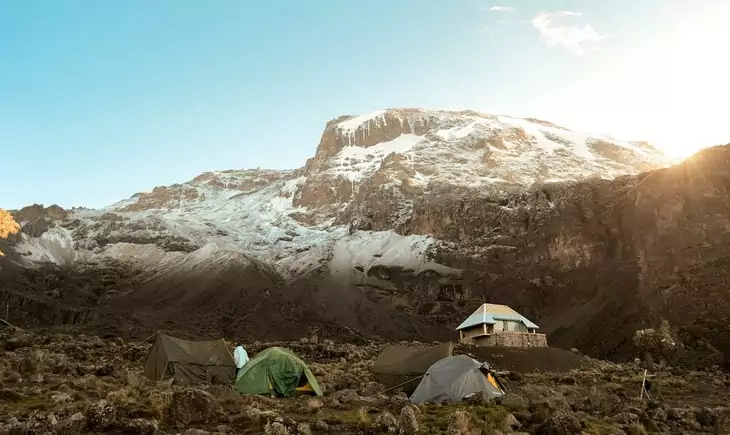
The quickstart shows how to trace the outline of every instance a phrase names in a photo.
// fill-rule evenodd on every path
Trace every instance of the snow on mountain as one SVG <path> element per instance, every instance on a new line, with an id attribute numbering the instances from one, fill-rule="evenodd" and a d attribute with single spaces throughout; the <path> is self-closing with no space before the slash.
<path id="1" fill-rule="evenodd" d="M 345 212 L 354 204 L 387 191 L 397 202 L 397 211 L 407 220 L 409 200 L 446 185 L 474 189 L 524 188 L 534 183 L 575 181 L 591 177 L 612 178 L 664 166 L 668 160 L 649 144 L 594 137 L 539 120 L 490 115 L 469 111 L 431 111 L 416 109 L 382 110 L 355 117 L 341 117 L 328 123 L 314 157 L 301 169 L 282 171 L 254 169 L 207 172 L 188 182 L 154 189 L 98 210 L 75 210 L 39 237 L 24 237 L 15 249 L 29 262 L 48 261 L 60 264 L 85 259 L 110 257 L 158 270 L 201 267 L 201 262 L 232 261 L 243 263 L 257 261 L 270 266 L 284 278 L 293 278 L 324 267 L 334 275 L 344 275 L 382 265 L 398 266 L 415 273 L 430 270 L 447 275 L 459 272 L 432 262 L 429 252 L 441 242 L 427 235 L 398 235 L 391 230 L 378 232 L 350 230 Z"/>
<path id="2" fill-rule="evenodd" d="M 609 178 L 651 169 L 666 163 L 666 158 L 658 151 L 649 146 L 641 147 L 632 142 L 611 140 L 569 130 L 544 121 L 483 114 L 474 112 L 428 111 L 413 109 L 380 111 L 338 122 L 333 128 L 342 145 L 335 154 L 327 157 L 327 162 L 319 171 L 357 181 L 373 176 L 381 167 L 386 157 L 393 153 L 404 156 L 403 163 L 407 170 L 402 175 L 415 184 L 426 184 L 431 180 L 471 186 L 498 183 L 526 185 L 535 182 L 575 181 L 590 177 Z M 379 136 L 383 138 L 372 145 L 368 138 Z"/>

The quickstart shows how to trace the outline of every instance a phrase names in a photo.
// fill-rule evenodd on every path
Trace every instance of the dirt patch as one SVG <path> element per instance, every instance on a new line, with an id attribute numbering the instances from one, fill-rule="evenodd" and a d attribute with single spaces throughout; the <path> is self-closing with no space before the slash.
<path id="1" fill-rule="evenodd" d="M 467 354 L 479 360 L 486 361 L 495 369 L 522 373 L 537 372 L 553 372 L 560 373 L 582 368 L 587 366 L 589 361 L 586 357 L 563 349 L 549 347 L 541 348 L 522 348 L 457 346 L 459 353 Z"/>

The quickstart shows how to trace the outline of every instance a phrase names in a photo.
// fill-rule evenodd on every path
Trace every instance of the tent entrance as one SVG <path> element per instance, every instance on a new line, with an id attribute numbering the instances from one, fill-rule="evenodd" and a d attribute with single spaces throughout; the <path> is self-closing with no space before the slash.
<path id="1" fill-rule="evenodd" d="M 293 391 L 291 395 L 293 396 L 308 395 L 317 395 L 304 372 L 299 376 L 299 380 L 296 387 Z M 278 391 L 276 391 L 271 381 L 270 376 L 268 385 L 271 392 L 278 396 L 283 397 L 283 395 Z"/>
<path id="2" fill-rule="evenodd" d="M 316 395 L 306 375 L 302 373 L 299 380 L 298 384 L 294 391 L 294 395 Z"/>
<path id="3" fill-rule="evenodd" d="M 225 365 L 205 365 L 193 363 L 189 363 L 169 362 L 166 368 L 166 374 L 182 383 L 192 383 L 203 382 L 216 385 L 225 385 L 231 383 L 231 379 L 235 378 L 235 368 Z M 166 376 L 163 373 L 163 378 Z"/>
<path id="4" fill-rule="evenodd" d="M 498 378 L 493 375 L 491 371 L 486 369 L 482 367 L 478 370 L 486 377 L 487 380 L 495 389 L 500 390 L 504 393 L 506 390 L 501 382 Z"/>

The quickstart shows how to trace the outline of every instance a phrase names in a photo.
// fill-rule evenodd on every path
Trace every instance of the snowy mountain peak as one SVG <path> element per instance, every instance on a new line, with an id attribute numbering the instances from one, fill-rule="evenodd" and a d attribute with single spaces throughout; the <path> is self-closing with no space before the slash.
<path id="1" fill-rule="evenodd" d="M 425 110 L 420 109 L 388 109 L 353 117 L 341 117 L 327 125 L 316 154 L 307 167 L 309 173 L 317 170 L 330 159 L 335 158 L 331 166 L 346 166 L 347 160 L 368 160 L 376 162 L 367 155 L 380 156 L 393 152 L 408 155 L 446 154 L 450 151 L 475 162 L 481 161 L 487 168 L 471 167 L 469 171 L 474 175 L 481 174 L 483 181 L 490 182 L 499 180 L 510 183 L 574 180 L 594 175 L 611 178 L 623 173 L 642 171 L 666 164 L 668 160 L 662 153 L 645 143 L 626 141 L 576 132 L 549 122 L 531 118 L 525 119 L 467 111 Z M 541 172 L 538 167 L 543 163 L 554 170 L 563 165 L 551 164 L 571 159 L 570 172 L 555 173 L 553 177 L 536 177 Z M 510 172 L 514 166 L 528 166 L 532 174 L 522 174 L 512 181 L 498 172 Z M 350 147 L 367 148 L 367 151 L 344 149 Z M 573 169 L 577 165 L 585 166 L 576 173 Z M 504 167 L 507 171 L 493 170 L 499 166 Z"/>
<path id="2" fill-rule="evenodd" d="M 665 166 L 670 162 L 662 153 L 645 143 L 625 141 L 573 131 L 546 121 L 480 113 L 466 110 L 387 109 L 356 116 L 342 116 L 327 124 L 314 157 L 308 160 L 304 172 L 307 178 L 295 200 L 298 205 L 305 207 L 320 207 L 325 204 L 348 202 L 361 191 L 371 192 L 385 188 L 417 194 L 448 185 L 473 188 L 525 187 L 535 183 L 574 181 L 589 178 L 609 179 Z"/>
<path id="3" fill-rule="evenodd" d="M 185 183 L 157 187 L 100 210 L 76 210 L 57 220 L 60 225 L 38 225 L 33 237 L 24 237 L 17 251 L 31 261 L 48 260 L 59 263 L 97 256 L 131 259 L 156 264 L 174 265 L 200 250 L 220 252 L 226 258 L 257 259 L 283 276 L 296 276 L 326 265 L 333 271 L 374 267 L 386 261 L 412 271 L 437 268 L 428 258 L 428 249 L 438 241 L 426 235 L 395 235 L 414 215 L 414 200 L 433 193 L 455 191 L 486 193 L 525 189 L 534 183 L 576 181 L 590 177 L 611 178 L 664 166 L 667 158 L 648 144 L 580 133 L 542 120 L 485 114 L 467 110 L 388 109 L 357 116 L 342 116 L 327 123 L 314 156 L 297 170 L 230 170 L 206 172 Z M 374 242 L 378 252 L 360 255 L 350 249 L 355 243 L 360 251 Z M 376 235 L 369 229 L 388 230 Z"/>
<path id="4" fill-rule="evenodd" d="M 200 203 L 218 203 L 242 195 L 250 195 L 279 181 L 287 182 L 287 190 L 280 193 L 282 197 L 291 201 L 301 222 L 315 225 L 337 219 L 348 204 L 376 192 L 387 192 L 406 199 L 447 186 L 485 189 L 520 188 L 536 183 L 574 181 L 589 178 L 612 178 L 665 166 L 669 159 L 647 143 L 626 141 L 578 132 L 543 120 L 486 114 L 468 110 L 428 110 L 413 108 L 380 110 L 357 116 L 342 116 L 327 123 L 315 154 L 302 169 L 283 171 L 255 169 L 206 172 L 186 183 L 157 187 L 150 192 L 136 194 L 107 208 L 112 211 L 177 210 Z"/>

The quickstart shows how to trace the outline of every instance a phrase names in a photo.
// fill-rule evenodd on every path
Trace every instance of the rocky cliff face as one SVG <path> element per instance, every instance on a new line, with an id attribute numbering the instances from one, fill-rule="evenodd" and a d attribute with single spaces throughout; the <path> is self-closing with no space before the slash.
<path id="1" fill-rule="evenodd" d="M 34 209 L 17 212 L 24 234 L 10 241 L 14 249 L 8 259 L 57 280 L 79 267 L 118 268 L 134 272 L 122 281 L 109 276 L 103 285 L 68 284 L 52 288 L 14 284 L 6 287 L 14 299 L 32 296 L 36 304 L 57 301 L 59 291 L 83 293 L 94 287 L 93 299 L 78 299 L 74 309 L 81 309 L 97 322 L 119 319 L 144 329 L 187 324 L 214 333 L 236 329 L 252 339 L 265 335 L 288 339 L 312 327 L 324 335 L 387 335 L 391 338 L 449 338 L 460 319 L 483 300 L 508 304 L 537 322 L 553 343 L 607 356 L 625 351 L 634 330 L 667 318 L 687 336 L 728 352 L 726 318 L 730 310 L 722 291 L 728 252 L 728 146 L 707 150 L 680 165 L 663 169 L 667 160 L 648 144 L 580 134 L 544 121 L 462 112 L 407 110 L 383 111 L 357 117 L 342 117 L 328 123 L 314 157 L 295 171 L 229 171 L 204 174 L 187 183 L 159 188 L 99 210 Z M 24 282 L 22 269 L 17 269 L 12 282 Z M 46 260 L 55 266 L 37 269 Z"/>
<path id="2" fill-rule="evenodd" d="M 705 340 L 724 352 L 728 351 L 726 319 L 730 309 L 723 287 L 729 276 L 723 265 L 727 264 L 730 245 L 729 229 L 730 147 L 720 147 L 707 150 L 675 167 L 609 181 L 589 181 L 572 185 L 545 186 L 514 198 L 514 202 L 502 207 L 483 197 L 453 197 L 440 208 L 435 201 L 423 201 L 406 231 L 429 231 L 440 239 L 452 241 L 456 247 L 442 262 L 465 270 L 469 287 L 477 289 L 489 299 L 498 299 L 514 306 L 524 306 L 527 313 L 539 319 L 554 344 L 581 348 L 605 355 L 628 347 L 631 331 L 657 323 L 662 318 L 669 320 L 693 340 Z"/>

